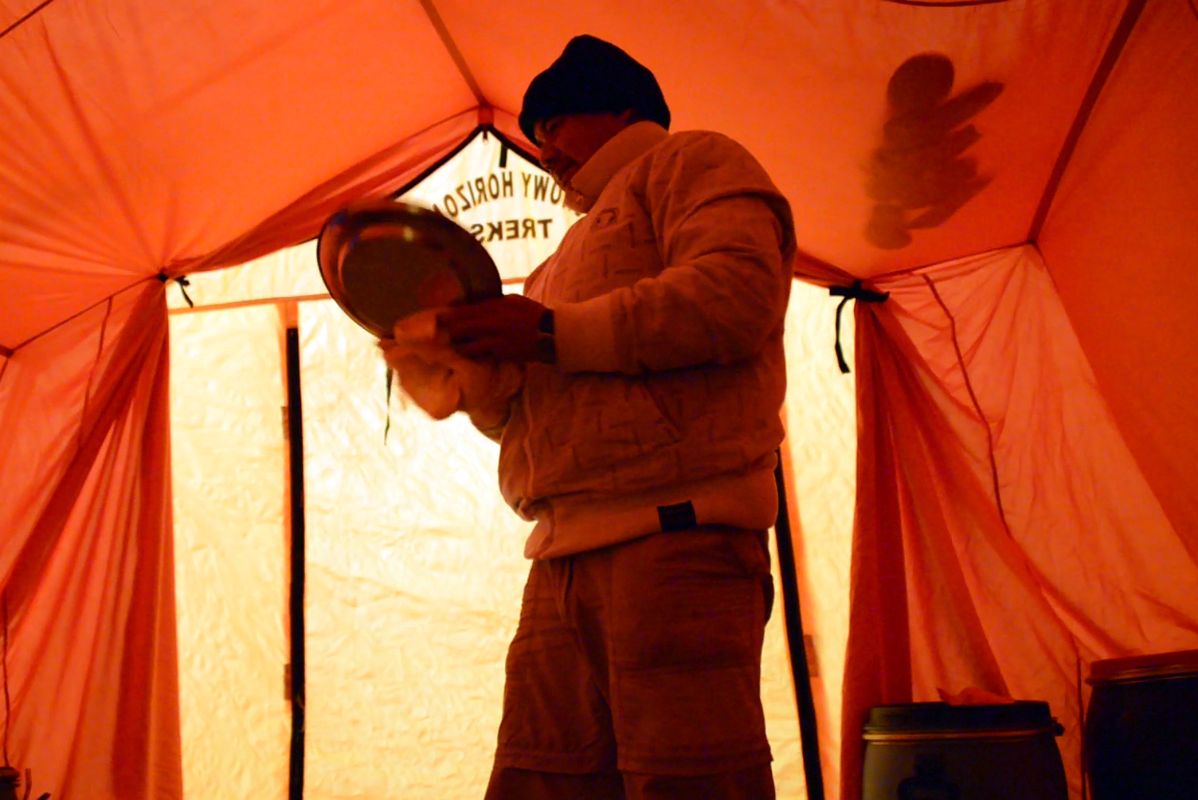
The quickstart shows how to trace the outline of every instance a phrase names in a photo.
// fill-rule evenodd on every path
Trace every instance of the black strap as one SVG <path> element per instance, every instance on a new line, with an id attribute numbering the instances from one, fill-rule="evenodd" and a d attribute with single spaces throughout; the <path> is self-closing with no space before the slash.
<path id="1" fill-rule="evenodd" d="M 656 507 L 662 532 L 668 532 L 693 529 L 698 525 L 693 505 L 690 501 L 681 503 Z"/>
<path id="2" fill-rule="evenodd" d="M 190 285 L 185 275 L 173 279 L 179 286 L 185 300 L 190 308 L 194 308 L 194 303 L 186 291 L 186 287 Z M 164 272 L 160 272 L 157 278 L 164 283 L 172 279 Z"/>
<path id="3" fill-rule="evenodd" d="M 843 298 L 837 307 L 835 317 L 835 327 L 836 331 L 835 344 L 835 352 L 840 370 L 843 374 L 847 374 L 851 371 L 844 357 L 840 334 L 842 311 L 847 302 L 852 299 L 864 302 L 885 302 L 890 296 L 888 292 L 880 292 L 864 288 L 862 281 L 858 280 L 848 287 L 840 286 L 829 287 L 830 296 Z"/>
<path id="4" fill-rule="evenodd" d="M 386 396 L 385 396 L 386 412 L 384 434 L 384 445 L 386 445 L 389 431 L 391 424 L 390 414 L 391 408 L 391 401 L 393 378 L 393 371 L 389 365 L 385 369 Z"/>

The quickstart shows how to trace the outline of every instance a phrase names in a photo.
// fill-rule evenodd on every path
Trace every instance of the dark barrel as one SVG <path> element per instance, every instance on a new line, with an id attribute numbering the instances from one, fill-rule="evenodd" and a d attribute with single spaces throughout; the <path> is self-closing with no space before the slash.
<path id="1" fill-rule="evenodd" d="M 1198 795 L 1198 649 L 1104 660 L 1092 663 L 1088 682 L 1093 686 L 1086 717 L 1084 748 L 1092 800 L 1123 800 L 1127 798 L 1150 798 L 1154 800 L 1194 800 Z"/>
<path id="2" fill-rule="evenodd" d="M 1062 760 L 1054 737 L 1063 731 L 1051 716 L 1047 702 L 1021 701 L 1008 704 L 957 706 L 940 703 L 921 703 L 871 708 L 864 730 L 863 800 L 1067 800 L 1067 786 Z"/>

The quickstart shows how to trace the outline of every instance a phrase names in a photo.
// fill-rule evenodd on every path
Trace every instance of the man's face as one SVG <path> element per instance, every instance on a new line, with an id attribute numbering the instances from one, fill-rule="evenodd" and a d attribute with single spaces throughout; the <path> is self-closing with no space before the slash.
<path id="1" fill-rule="evenodd" d="M 602 145 L 631 123 L 632 111 L 625 111 L 620 113 L 602 112 L 558 115 L 537 122 L 534 130 L 540 150 L 539 157 L 544 168 L 549 171 L 560 185 L 567 187 L 580 167 L 587 162 Z"/>

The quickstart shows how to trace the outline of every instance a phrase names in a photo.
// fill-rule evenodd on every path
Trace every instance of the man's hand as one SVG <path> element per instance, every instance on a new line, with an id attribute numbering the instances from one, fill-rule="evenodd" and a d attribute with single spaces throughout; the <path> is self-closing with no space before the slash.
<path id="1" fill-rule="evenodd" d="M 541 304 L 522 295 L 506 295 L 472 304 L 452 307 L 438 313 L 438 327 L 448 333 L 452 347 L 459 355 L 476 360 L 524 362 L 535 361 L 553 361 L 553 341 L 551 333 L 544 330 L 542 322 L 549 310 Z"/>

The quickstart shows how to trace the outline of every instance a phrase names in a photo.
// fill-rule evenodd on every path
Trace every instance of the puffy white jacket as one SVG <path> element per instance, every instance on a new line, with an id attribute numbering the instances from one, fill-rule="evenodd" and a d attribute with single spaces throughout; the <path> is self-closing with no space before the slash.
<path id="1" fill-rule="evenodd" d="M 530 275 L 524 293 L 555 310 L 557 365 L 530 364 L 501 439 L 500 485 L 505 498 L 524 517 L 538 521 L 524 551 L 531 558 L 552 557 L 608 545 L 648 533 L 704 523 L 763 529 L 773 524 L 777 507 L 772 471 L 783 430 L 779 414 L 785 390 L 783 323 L 791 283 L 794 236 L 789 206 L 756 160 L 741 146 L 721 133 L 689 132 L 670 135 L 653 123 L 641 121 L 612 138 L 584 167 L 574 183 L 597 188 L 589 213 L 571 227 L 555 254 Z"/>

